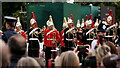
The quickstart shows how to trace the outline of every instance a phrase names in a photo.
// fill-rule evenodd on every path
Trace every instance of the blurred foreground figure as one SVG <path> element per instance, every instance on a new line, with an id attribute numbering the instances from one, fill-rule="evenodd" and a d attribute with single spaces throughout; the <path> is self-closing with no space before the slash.
<path id="1" fill-rule="evenodd" d="M 37 61 L 33 58 L 31 57 L 23 57 L 18 61 L 17 66 L 17 68 L 41 68 Z"/>
<path id="2" fill-rule="evenodd" d="M 2 38 L 7 44 L 8 39 L 12 36 L 18 33 L 16 32 L 15 32 L 14 28 L 15 30 L 15 26 L 16 18 L 12 17 L 5 16 L 6 23 L 6 27 L 7 31 L 4 32 L 2 36 Z"/>
<path id="3" fill-rule="evenodd" d="M 1 59 L 0 64 L 1 68 L 4 67 L 2 68 L 6 68 L 8 65 L 10 57 L 9 49 L 8 46 L 6 46 L 5 42 L 0 39 L 0 61 Z"/>
<path id="4" fill-rule="evenodd" d="M 9 67 L 11 68 L 15 67 L 18 61 L 21 57 L 25 56 L 26 50 L 26 45 L 27 47 L 26 40 L 20 35 L 14 35 L 16 36 L 11 36 L 13 37 L 9 38 L 8 43 L 8 45 L 10 49 L 11 57 Z"/>
<path id="5" fill-rule="evenodd" d="M 34 12 L 30 13 L 33 15 L 31 15 L 30 24 L 30 28 L 28 32 L 28 44 L 29 42 L 28 51 L 28 55 L 32 57 L 39 57 L 39 50 L 40 46 L 39 45 L 41 41 L 42 43 L 42 35 L 41 30 L 38 26 L 37 23 Z"/>
<path id="6" fill-rule="evenodd" d="M 75 52 L 73 51 L 65 51 L 67 52 L 63 52 L 60 56 L 56 58 L 55 63 L 56 68 L 58 66 L 61 68 L 80 68 L 80 64 L 79 59 Z"/>

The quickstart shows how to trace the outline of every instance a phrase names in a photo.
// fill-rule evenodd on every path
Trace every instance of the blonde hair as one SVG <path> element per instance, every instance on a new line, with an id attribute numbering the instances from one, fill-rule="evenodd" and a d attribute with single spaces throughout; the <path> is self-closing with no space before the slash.
<path id="1" fill-rule="evenodd" d="M 33 58 L 31 57 L 23 57 L 18 61 L 17 66 L 17 68 L 31 68 L 29 67 L 36 68 L 41 68 L 37 61 Z"/>
<path id="2" fill-rule="evenodd" d="M 10 54 L 9 49 L 7 45 L 4 41 L 0 39 L 0 57 L 1 55 L 0 62 L 1 60 L 0 64 L 0 68 L 2 65 L 2 67 L 6 67 L 8 65 L 10 58 Z"/>
<path id="3" fill-rule="evenodd" d="M 80 65 L 78 56 L 72 51 L 66 51 L 68 52 L 64 52 L 59 56 L 61 57 L 56 58 L 60 61 L 56 61 L 61 63 L 57 64 L 58 65 L 62 66 L 61 67 L 69 68 L 73 68 L 76 67 L 74 68 L 79 67 L 80 68 Z M 55 65 L 56 65 L 56 64 L 55 63 Z"/>
<path id="4" fill-rule="evenodd" d="M 107 55 L 111 55 L 110 50 L 110 49 L 107 45 L 105 46 L 99 46 L 95 51 L 95 55 L 97 60 L 97 64 L 101 63 L 102 59 L 103 61 L 103 57 L 105 57 Z"/>

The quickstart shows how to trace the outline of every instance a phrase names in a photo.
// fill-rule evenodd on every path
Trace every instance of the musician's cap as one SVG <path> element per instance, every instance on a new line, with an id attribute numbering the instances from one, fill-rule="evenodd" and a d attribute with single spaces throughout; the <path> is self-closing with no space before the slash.
<path id="1" fill-rule="evenodd" d="M 20 16 L 19 18 L 18 16 L 16 26 L 17 27 L 21 26 L 20 20 Z"/>
<path id="2" fill-rule="evenodd" d="M 30 23 L 30 28 L 31 26 L 32 28 L 34 23 L 34 27 L 38 27 L 37 21 L 36 20 L 35 13 L 33 12 L 31 12 Z"/>
<path id="3" fill-rule="evenodd" d="M 108 16 L 107 19 L 107 21 L 112 21 L 112 17 L 110 16 Z"/>
<path id="4" fill-rule="evenodd" d="M 63 22 L 63 27 L 68 27 L 66 17 L 64 17 Z"/>
<path id="5" fill-rule="evenodd" d="M 73 23 L 72 19 L 68 19 L 68 24 Z"/>
<path id="6" fill-rule="evenodd" d="M 99 25 L 98 20 L 97 18 L 95 23 L 94 26 L 98 26 Z"/>
<path id="7" fill-rule="evenodd" d="M 30 24 L 32 25 L 37 22 L 35 20 L 33 17 L 30 21 Z"/>
<path id="8" fill-rule="evenodd" d="M 8 23 L 16 22 L 18 20 L 14 17 L 6 16 L 3 18 L 7 21 L 5 22 Z"/>
<path id="9" fill-rule="evenodd" d="M 80 20 L 78 18 L 77 22 L 77 26 L 75 27 L 80 27 L 81 25 L 80 24 Z"/>
<path id="10" fill-rule="evenodd" d="M 84 19 L 82 19 L 81 27 L 84 27 Z"/>
<path id="11" fill-rule="evenodd" d="M 52 16 L 50 14 L 49 19 L 49 21 L 53 22 Z"/>
<path id="12" fill-rule="evenodd" d="M 48 20 L 47 22 L 47 26 L 51 26 L 54 25 L 53 22 L 52 22 Z"/>
<path id="13" fill-rule="evenodd" d="M 53 23 L 52 16 L 50 14 L 49 19 L 46 24 L 48 25 L 46 26 L 50 26 L 55 25 Z"/>

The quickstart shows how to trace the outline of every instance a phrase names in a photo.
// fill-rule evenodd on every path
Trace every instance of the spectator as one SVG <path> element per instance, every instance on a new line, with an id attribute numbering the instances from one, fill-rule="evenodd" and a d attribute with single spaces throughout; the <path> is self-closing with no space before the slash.
<path id="1" fill-rule="evenodd" d="M 9 38 L 12 36 L 16 35 L 18 33 L 16 32 L 15 32 L 14 28 L 15 30 L 15 26 L 16 18 L 12 17 L 5 16 L 6 23 L 5 24 L 7 31 L 3 32 L 2 39 L 7 43 Z"/>
<path id="2" fill-rule="evenodd" d="M 6 68 L 7 67 L 9 62 L 10 56 L 9 50 L 5 43 L 5 42 L 0 39 L 0 65 L 1 63 L 0 67 L 1 66 L 4 68 L 5 67 Z"/>
<path id="3" fill-rule="evenodd" d="M 11 37 L 8 41 L 8 45 L 10 49 L 10 52 L 12 56 L 11 57 L 10 63 L 10 67 L 15 67 L 18 61 L 21 57 L 25 56 L 26 49 L 27 43 L 26 45 L 26 40 L 20 35 L 15 35 Z"/>
<path id="4" fill-rule="evenodd" d="M 37 61 L 33 58 L 31 57 L 23 57 L 18 61 L 17 66 L 17 68 L 41 68 Z"/>
<path id="5" fill-rule="evenodd" d="M 97 62 L 97 66 L 102 66 L 102 62 L 101 64 L 103 57 L 105 57 L 107 55 L 111 55 L 110 49 L 106 44 L 98 47 L 97 48 L 95 51 L 95 54 Z"/>
<path id="6" fill-rule="evenodd" d="M 72 51 L 66 51 L 68 52 L 64 52 L 59 56 L 61 57 L 57 57 L 57 59 L 55 61 L 55 66 L 58 66 L 66 68 L 72 68 L 76 67 L 74 68 L 79 67 L 80 68 L 80 64 L 78 56 Z"/>
<path id="7" fill-rule="evenodd" d="M 117 54 L 118 56 L 118 53 L 115 45 L 113 45 L 115 44 L 109 41 L 106 42 L 106 43 L 110 48 L 111 55 L 112 54 Z"/>
<path id="8" fill-rule="evenodd" d="M 114 54 L 110 55 L 112 56 L 105 56 L 103 59 L 103 64 L 105 68 L 116 68 L 117 64 L 117 62 L 113 60 L 109 59 L 112 57 L 118 56 Z"/>
<path id="9" fill-rule="evenodd" d="M 109 58 L 112 60 L 117 60 L 117 68 L 120 68 L 120 56 L 116 56 Z"/>

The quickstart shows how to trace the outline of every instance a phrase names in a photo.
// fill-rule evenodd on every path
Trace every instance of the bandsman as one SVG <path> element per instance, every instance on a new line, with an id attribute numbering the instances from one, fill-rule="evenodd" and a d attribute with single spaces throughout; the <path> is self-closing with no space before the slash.
<path id="1" fill-rule="evenodd" d="M 44 31 L 44 38 L 45 50 L 46 64 L 47 68 L 48 66 L 48 60 L 52 58 L 55 59 L 56 56 L 54 52 L 50 51 L 53 50 L 55 50 L 58 45 L 60 42 L 61 41 L 59 32 L 55 29 L 55 27 L 53 23 L 52 17 L 50 14 L 49 19 L 47 22 L 47 27 Z"/>
<path id="2" fill-rule="evenodd" d="M 83 34 L 83 30 L 81 29 L 80 20 L 78 18 L 77 23 L 77 27 L 76 25 L 77 31 L 77 45 L 82 45 L 83 43 L 82 44 Z"/>
<path id="3" fill-rule="evenodd" d="M 61 52 L 64 52 L 65 51 L 65 47 L 64 38 L 64 31 L 68 26 L 67 22 L 66 17 L 64 17 L 63 22 L 63 29 L 60 33 L 61 39 L 60 45 L 61 43 Z"/>
<path id="4" fill-rule="evenodd" d="M 18 16 L 16 25 L 15 29 L 16 27 L 15 31 L 19 34 L 22 35 L 27 41 L 27 36 L 26 31 L 25 33 L 23 29 L 22 31 L 22 26 L 20 22 L 20 18 Z"/>
<path id="5" fill-rule="evenodd" d="M 66 50 L 67 51 L 68 50 L 72 50 L 76 45 L 77 47 L 77 37 L 76 33 L 77 29 L 74 27 L 74 23 L 73 19 L 74 21 L 73 17 L 71 14 L 70 16 L 72 16 L 72 17 L 69 18 L 68 21 L 68 29 L 67 27 L 64 31 L 64 39 Z"/>
<path id="6" fill-rule="evenodd" d="M 28 55 L 32 57 L 39 57 L 39 50 L 40 46 L 39 45 L 41 41 L 42 43 L 42 38 L 41 29 L 38 27 L 37 22 L 35 17 L 34 12 L 30 13 L 33 15 L 31 15 L 30 24 L 30 28 L 28 32 L 28 44 L 29 42 L 28 51 Z"/>

